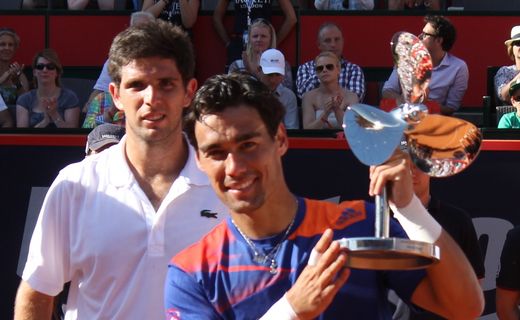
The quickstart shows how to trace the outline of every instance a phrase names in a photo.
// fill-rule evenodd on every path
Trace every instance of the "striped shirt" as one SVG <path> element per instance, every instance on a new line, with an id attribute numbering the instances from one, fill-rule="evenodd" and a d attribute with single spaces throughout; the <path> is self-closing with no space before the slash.
<path id="1" fill-rule="evenodd" d="M 311 250 L 317 242 L 326 228 L 333 228 L 335 240 L 345 237 L 365 237 L 374 235 L 374 205 L 363 201 L 354 201 L 344 202 L 338 205 L 328 202 L 299 198 L 295 220 L 285 239 L 283 234 L 259 240 L 252 240 L 256 248 L 268 253 L 282 241 L 275 257 L 277 274 L 270 274 L 270 260 L 265 263 L 253 261 L 253 251 L 238 230 L 229 219 L 220 223 L 199 242 L 181 252 L 171 260 L 168 272 L 165 289 L 165 303 L 167 319 L 259 319 L 279 299 L 291 288 L 307 264 Z M 318 319 L 392 319 L 387 296 L 388 289 L 393 289 L 404 301 L 409 301 L 416 287 L 425 275 L 425 271 L 381 271 L 352 269 L 348 280 L 338 293 L 330 305 Z M 407 237 L 396 220 L 391 219 L 390 236 Z"/>

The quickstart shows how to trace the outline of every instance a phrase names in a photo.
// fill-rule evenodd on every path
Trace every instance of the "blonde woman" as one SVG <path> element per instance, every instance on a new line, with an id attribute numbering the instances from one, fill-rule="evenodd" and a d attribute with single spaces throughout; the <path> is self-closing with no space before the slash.
<path id="1" fill-rule="evenodd" d="M 7 105 L 8 106 L 15 107 L 18 96 L 29 90 L 29 83 L 23 72 L 24 65 L 13 60 L 13 59 L 20 44 L 20 38 L 14 30 L 10 28 L 0 28 L 0 94 Z"/>
<path id="2" fill-rule="evenodd" d="M 80 110 L 78 98 L 74 92 L 60 86 L 60 77 L 63 71 L 63 68 L 55 51 L 51 49 L 44 49 L 35 55 L 32 66 L 36 89 L 31 90 L 18 98 L 16 109 L 17 127 L 27 127 L 44 128 L 48 127 L 67 128 L 77 128 L 79 119 Z"/>
<path id="3" fill-rule="evenodd" d="M 254 75 L 259 79 L 259 64 L 262 53 L 268 49 L 276 48 L 276 33 L 274 27 L 265 19 L 261 18 L 253 21 L 249 29 L 248 36 L 248 41 L 246 49 L 242 54 L 242 59 L 236 60 L 230 65 L 228 72 L 229 73 L 240 71 L 246 71 Z M 284 81 L 281 83 L 286 87 L 292 90 L 293 86 L 291 67 L 289 63 L 285 61 L 285 70 Z"/>
<path id="4" fill-rule="evenodd" d="M 347 106 L 359 102 L 358 96 L 354 93 L 343 88 L 339 85 L 340 63 L 338 56 L 328 50 L 319 54 L 315 59 L 316 69 L 316 73 L 320 83 L 318 87 L 304 94 L 302 100 L 303 124 L 303 129 L 340 129 L 343 120 L 343 116 Z"/>

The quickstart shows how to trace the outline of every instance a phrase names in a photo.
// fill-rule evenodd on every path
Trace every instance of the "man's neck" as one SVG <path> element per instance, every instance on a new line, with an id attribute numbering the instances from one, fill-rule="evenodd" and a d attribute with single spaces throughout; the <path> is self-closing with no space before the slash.
<path id="1" fill-rule="evenodd" d="M 431 53 L 433 67 L 437 67 L 442 61 L 447 53 L 446 51 L 440 50 L 433 53 Z"/>
<path id="2" fill-rule="evenodd" d="M 181 171 L 184 167 L 188 158 L 188 148 L 187 143 L 180 134 L 178 140 L 167 144 L 149 144 L 131 137 L 127 133 L 127 138 L 125 146 L 125 155 L 130 168 L 139 184 L 141 188 L 145 193 L 156 210 L 158 209 L 162 201 L 168 192 L 173 182 L 179 175 Z"/>
<path id="3" fill-rule="evenodd" d="M 260 208 L 252 212 L 246 213 L 230 212 L 233 220 L 237 226 L 248 238 L 255 239 L 260 239 L 277 235 L 286 230 L 295 217 L 298 207 L 297 199 L 287 189 L 287 193 L 281 196 L 277 196 L 276 199 L 266 199 L 265 204 Z"/>
<path id="4" fill-rule="evenodd" d="M 181 134 L 176 138 L 170 139 L 162 143 L 151 143 L 145 142 L 140 139 L 131 138 L 132 133 L 127 133 L 127 137 L 125 149 L 125 153 L 130 164 L 138 170 L 141 176 L 145 177 L 160 174 L 170 175 L 183 168 L 186 162 L 188 154 L 188 149 L 187 144 Z M 168 159 L 168 161 L 163 160 Z"/>

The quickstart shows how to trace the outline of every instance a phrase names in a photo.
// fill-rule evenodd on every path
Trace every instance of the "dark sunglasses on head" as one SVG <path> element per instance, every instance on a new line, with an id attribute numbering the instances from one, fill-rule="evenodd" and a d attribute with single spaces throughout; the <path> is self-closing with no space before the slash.
<path id="1" fill-rule="evenodd" d="M 316 68 L 315 67 L 317 73 L 321 73 L 325 68 L 329 71 L 335 70 L 334 69 L 334 64 L 327 64 L 325 65 L 317 65 Z"/>
<path id="2" fill-rule="evenodd" d="M 45 67 L 48 70 L 54 70 L 56 69 L 56 65 L 52 63 L 44 64 L 45 63 L 40 63 L 35 66 L 35 68 L 38 70 L 43 70 Z"/>

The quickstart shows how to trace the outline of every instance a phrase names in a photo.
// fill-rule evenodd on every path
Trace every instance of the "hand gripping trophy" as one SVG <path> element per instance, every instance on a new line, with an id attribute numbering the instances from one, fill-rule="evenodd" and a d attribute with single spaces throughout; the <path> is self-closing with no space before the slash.
<path id="1" fill-rule="evenodd" d="M 452 117 L 428 114 L 428 108 L 422 104 L 428 94 L 428 85 L 431 77 L 432 67 L 431 58 L 428 51 L 417 37 L 407 32 L 398 32 L 392 37 L 391 48 L 405 102 L 390 112 L 386 112 L 371 106 L 360 104 L 350 106 L 344 115 L 343 128 L 350 147 L 354 154 L 364 165 L 379 165 L 388 160 L 398 146 L 408 151 L 412 160 L 417 167 L 433 177 L 445 177 L 453 175 L 467 168 L 476 157 L 479 151 L 482 138 L 481 132 L 471 123 Z M 439 248 L 430 243 L 406 239 L 389 237 L 389 211 L 385 189 L 383 194 L 376 196 L 375 236 L 362 238 L 345 238 L 340 240 L 342 245 L 350 250 L 347 265 L 352 268 L 383 270 L 401 270 L 425 268 L 440 259 Z"/>

